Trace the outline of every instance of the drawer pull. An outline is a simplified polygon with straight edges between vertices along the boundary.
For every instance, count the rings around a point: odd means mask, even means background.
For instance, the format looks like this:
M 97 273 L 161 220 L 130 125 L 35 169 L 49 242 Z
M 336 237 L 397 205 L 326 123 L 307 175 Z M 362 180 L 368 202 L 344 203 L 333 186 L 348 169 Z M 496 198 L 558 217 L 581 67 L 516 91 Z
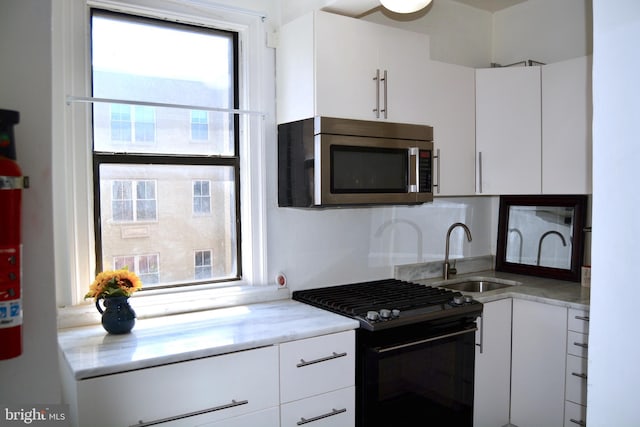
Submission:
M 240 401 L 232 400 L 232 402 L 227 404 L 222 405 L 206 409 L 183 414 L 147 422 L 141 420 L 136 424 L 129 427 L 142 427 L 151 426 L 182 419 L 204 414 L 218 411 L 235 407 L 243 405 L 248 404 L 248 400 L 244 400 Z
M 577 424 L 581 426 L 586 426 L 586 422 L 582 421 L 583 420 L 579 420 L 573 419 L 571 417 L 570 422 Z
M 586 349 L 588 348 L 588 344 L 586 343 L 574 342 L 573 344 L 576 346 Z
M 581 378 L 585 380 L 587 380 L 587 374 L 572 372 L 571 375 Z
M 590 319 L 589 316 L 575 316 L 573 317 L 578 320 L 587 321 L 587 323 Z
M 334 407 L 331 412 L 321 415 L 312 418 L 306 419 L 302 417 L 300 419 L 297 423 L 298 426 L 317 421 L 326 418 L 337 415 L 343 413 L 344 413 L 348 410 L 345 408 L 337 410 Z
M 300 363 L 297 364 L 296 367 L 299 368 L 314 364 L 319 363 L 338 358 L 347 356 L 347 352 L 339 353 L 333 352 L 331 356 L 329 356 L 317 359 L 310 361 L 305 361 L 304 359 L 300 359 Z

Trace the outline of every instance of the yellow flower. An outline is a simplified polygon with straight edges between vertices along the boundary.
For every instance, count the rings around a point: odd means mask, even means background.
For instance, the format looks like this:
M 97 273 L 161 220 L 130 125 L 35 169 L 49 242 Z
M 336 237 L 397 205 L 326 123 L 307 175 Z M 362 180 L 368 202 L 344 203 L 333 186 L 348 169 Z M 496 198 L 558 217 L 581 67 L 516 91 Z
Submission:
M 130 271 L 126 268 L 116 270 L 104 271 L 98 274 L 90 286 L 89 292 L 85 296 L 85 298 L 93 298 L 98 299 L 113 296 L 130 296 L 135 292 L 142 288 L 142 282 L 135 273 Z

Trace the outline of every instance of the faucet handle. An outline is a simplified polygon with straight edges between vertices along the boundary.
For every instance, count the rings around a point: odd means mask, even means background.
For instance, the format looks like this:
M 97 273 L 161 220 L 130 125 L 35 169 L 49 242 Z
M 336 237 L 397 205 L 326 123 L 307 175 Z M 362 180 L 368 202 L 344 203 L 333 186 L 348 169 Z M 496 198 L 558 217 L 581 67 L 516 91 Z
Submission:
M 449 267 L 448 271 L 450 275 L 454 275 L 457 274 L 456 261 L 455 259 L 453 262 L 453 266 Z

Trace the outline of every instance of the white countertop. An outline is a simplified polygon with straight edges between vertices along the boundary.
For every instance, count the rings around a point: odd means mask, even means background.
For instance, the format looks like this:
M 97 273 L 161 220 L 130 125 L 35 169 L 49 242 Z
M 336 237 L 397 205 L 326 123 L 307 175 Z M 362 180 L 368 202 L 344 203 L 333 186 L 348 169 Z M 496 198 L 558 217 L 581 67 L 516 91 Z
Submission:
M 500 289 L 480 293 L 472 292 L 461 292 L 473 296 L 473 298 L 481 302 L 487 302 L 507 298 L 516 298 L 582 310 L 589 311 L 590 295 L 590 288 L 583 287 L 578 283 L 531 276 L 500 272 L 493 270 L 456 275 L 450 278 L 448 282 L 481 279 L 497 279 L 498 282 L 503 281 L 507 283 L 517 283 L 517 284 Z M 418 283 L 436 286 L 444 282 L 442 278 L 414 280 Z
M 291 300 L 277 301 L 236 306 L 205 311 L 142 320 L 138 319 L 132 332 L 124 335 L 110 335 L 100 325 L 81 327 L 58 331 L 58 341 L 62 356 L 76 380 L 162 365 L 269 345 L 321 335 L 355 329 L 360 325 L 358 321 Z

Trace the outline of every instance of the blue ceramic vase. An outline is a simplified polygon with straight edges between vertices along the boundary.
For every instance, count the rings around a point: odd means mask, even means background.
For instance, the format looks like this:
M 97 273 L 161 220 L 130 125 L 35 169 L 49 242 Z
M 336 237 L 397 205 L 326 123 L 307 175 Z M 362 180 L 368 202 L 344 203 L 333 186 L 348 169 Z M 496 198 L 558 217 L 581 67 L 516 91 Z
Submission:
M 128 301 L 129 297 L 125 296 L 118 296 L 116 297 L 108 297 L 103 299 L 105 309 L 103 310 L 100 304 L 100 298 L 96 300 L 96 307 L 102 315 L 102 326 L 109 334 L 123 334 L 128 333 L 134 328 L 136 315 Z

